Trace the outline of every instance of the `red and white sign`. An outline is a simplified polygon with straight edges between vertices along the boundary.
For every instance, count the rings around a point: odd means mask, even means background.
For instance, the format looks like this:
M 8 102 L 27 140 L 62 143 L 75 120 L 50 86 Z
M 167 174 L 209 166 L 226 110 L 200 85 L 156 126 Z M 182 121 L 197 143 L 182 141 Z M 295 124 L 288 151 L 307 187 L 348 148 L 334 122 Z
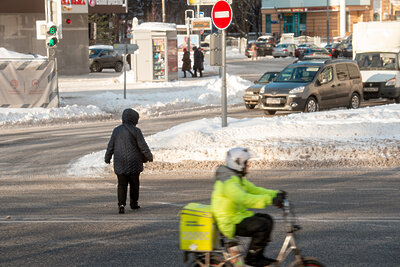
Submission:
M 212 10 L 212 19 L 213 23 L 218 29 L 223 30 L 227 28 L 231 23 L 232 19 L 232 10 L 230 4 L 226 1 L 222 0 L 215 3 Z
M 96 0 L 88 0 L 88 2 L 89 6 L 94 7 L 95 7 L 96 3 Z

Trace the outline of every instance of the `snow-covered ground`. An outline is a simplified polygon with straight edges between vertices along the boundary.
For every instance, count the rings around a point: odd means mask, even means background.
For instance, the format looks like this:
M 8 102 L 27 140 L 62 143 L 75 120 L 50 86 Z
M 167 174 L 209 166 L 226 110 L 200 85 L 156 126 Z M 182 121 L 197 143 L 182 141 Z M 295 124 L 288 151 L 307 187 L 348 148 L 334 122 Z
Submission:
M 272 117 L 240 119 L 228 118 L 228 127 L 221 128 L 221 118 L 203 119 L 182 124 L 162 132 L 145 137 L 155 157 L 155 161 L 146 165 L 146 171 L 185 168 L 209 168 L 224 160 L 227 149 L 237 146 L 249 147 L 255 157 L 250 163 L 256 168 L 295 166 L 319 166 L 400 167 L 400 104 L 391 104 L 353 110 L 341 109 L 312 113 L 303 113 Z M 132 75 L 128 72 L 127 85 L 127 100 L 123 96 L 123 74 L 119 78 L 112 73 L 93 74 L 76 77 L 60 77 L 59 82 L 61 102 L 61 108 L 43 109 L 0 109 L 0 127 L 11 127 L 23 125 L 107 118 L 114 115 L 118 117 L 124 108 L 131 107 L 138 111 L 142 117 L 162 116 L 179 112 L 189 111 L 194 108 L 220 105 L 220 95 L 221 81 L 217 75 L 210 75 L 217 71 L 210 66 L 206 66 L 207 77 L 181 79 L 177 81 L 165 83 L 136 83 L 131 79 Z M 111 170 L 103 161 L 105 151 L 93 151 L 87 155 L 70 163 L 69 174 L 76 176 L 100 176 Z M 243 90 L 252 83 L 238 77 L 228 74 L 228 104 L 242 103 Z M 246 59 L 235 50 L 228 53 L 228 58 Z

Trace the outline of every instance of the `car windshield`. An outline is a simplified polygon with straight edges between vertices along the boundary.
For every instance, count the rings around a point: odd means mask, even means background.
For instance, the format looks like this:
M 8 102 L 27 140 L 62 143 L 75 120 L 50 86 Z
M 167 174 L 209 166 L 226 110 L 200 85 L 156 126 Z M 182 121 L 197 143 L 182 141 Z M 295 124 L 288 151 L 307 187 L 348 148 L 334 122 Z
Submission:
M 360 70 L 396 70 L 398 64 L 397 59 L 397 55 L 394 53 L 383 53 L 375 52 L 373 53 L 363 53 L 357 54 L 355 59 L 357 62 L 359 66 Z
M 278 73 L 266 73 L 257 81 L 260 83 L 266 83 L 270 82 L 276 77 Z
M 280 44 L 275 48 L 287 48 L 288 46 L 288 44 Z
M 275 81 L 276 82 L 311 82 L 320 68 L 319 66 L 295 66 L 291 67 L 289 66 L 281 72 Z
M 95 55 L 96 55 L 102 50 L 96 49 L 91 49 L 90 51 L 89 49 L 89 54 L 90 56 Z

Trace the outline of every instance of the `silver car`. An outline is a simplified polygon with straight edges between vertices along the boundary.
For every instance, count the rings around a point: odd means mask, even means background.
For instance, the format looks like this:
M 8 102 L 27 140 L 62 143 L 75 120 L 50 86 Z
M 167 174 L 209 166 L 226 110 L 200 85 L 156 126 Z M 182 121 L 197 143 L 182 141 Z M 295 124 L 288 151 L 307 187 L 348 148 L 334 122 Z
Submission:
M 273 48 L 272 55 L 275 58 L 280 57 L 295 56 L 296 45 L 294 44 L 286 43 L 284 44 L 280 44 Z

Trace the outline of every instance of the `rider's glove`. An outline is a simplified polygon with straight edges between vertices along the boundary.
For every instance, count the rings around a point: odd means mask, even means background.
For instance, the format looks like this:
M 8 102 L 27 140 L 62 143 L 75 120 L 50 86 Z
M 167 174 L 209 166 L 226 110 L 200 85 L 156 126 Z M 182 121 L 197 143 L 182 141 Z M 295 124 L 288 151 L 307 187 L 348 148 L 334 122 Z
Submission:
M 273 203 L 276 207 L 281 208 L 283 207 L 283 202 L 286 197 L 287 193 L 285 191 L 281 190 L 276 194 L 278 195 L 274 198 L 273 199 Z

